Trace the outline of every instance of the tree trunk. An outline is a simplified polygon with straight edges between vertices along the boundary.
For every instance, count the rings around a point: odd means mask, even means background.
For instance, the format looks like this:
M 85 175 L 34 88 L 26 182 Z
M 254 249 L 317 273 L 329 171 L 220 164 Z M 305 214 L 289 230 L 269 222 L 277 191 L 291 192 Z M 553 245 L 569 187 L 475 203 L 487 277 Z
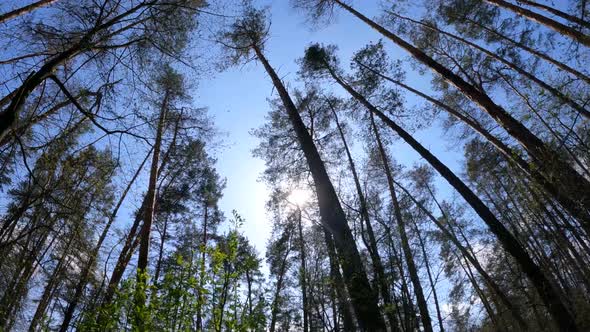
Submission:
M 489 96 L 464 80 L 417 48 L 402 39 L 390 31 L 379 25 L 340 0 L 334 0 L 337 4 L 404 49 L 410 53 L 414 58 L 423 63 L 439 74 L 447 81 L 454 86 L 487 113 L 524 147 L 531 156 L 535 165 L 544 175 L 552 178 L 557 177 L 562 182 L 564 187 L 569 187 L 570 197 L 576 197 L 583 206 L 590 206 L 590 182 L 576 171 L 571 165 L 524 126 L 501 107 L 493 102 Z M 584 224 L 585 228 L 590 234 L 590 224 Z M 570 325 L 566 323 L 564 327 Z
M 378 250 L 377 243 L 371 223 L 368 211 L 366 199 L 364 194 L 362 188 L 355 164 L 335 109 L 328 99 L 327 101 L 332 111 L 337 128 L 345 150 L 350 170 L 352 174 L 360 204 L 361 222 L 365 222 L 367 232 L 369 240 L 369 244 L 368 248 L 370 254 L 375 275 L 377 276 L 380 293 L 386 307 L 390 307 L 397 304 L 392 302 L 389 287 L 382 262 Z M 386 314 L 392 330 L 397 330 L 399 325 L 393 310 L 387 310 Z
M 307 296 L 307 284 L 306 261 L 306 252 L 305 243 L 303 235 L 302 219 L 300 207 L 297 207 L 297 224 L 299 236 L 300 256 L 301 263 L 300 274 L 300 279 L 302 295 L 303 313 L 303 332 L 309 332 L 309 308 Z
M 526 0 L 519 0 L 519 2 L 523 3 L 532 7 L 538 8 L 548 12 L 571 22 L 590 29 L 590 22 L 584 20 L 575 16 L 571 15 L 567 13 L 546 5 L 532 1 Z
M 499 241 L 505 250 L 511 255 L 534 286 L 560 329 L 570 331 L 578 331 L 575 320 L 562 300 L 559 296 L 559 292 L 536 264 L 514 236 L 510 232 L 494 215 L 469 187 L 444 164 L 402 128 L 371 104 L 361 95 L 331 71 L 333 78 L 346 90 L 372 113 L 376 115 L 394 131 L 423 158 L 438 171 L 441 176 L 457 191 L 474 210 L 486 224 Z
M 424 93 L 409 86 L 400 81 L 384 75 L 357 61 L 359 65 L 384 79 L 397 85 L 419 96 L 445 111 L 470 127 L 489 142 L 508 160 L 512 162 L 529 176 L 549 194 L 555 198 L 560 204 L 565 209 L 583 225 L 590 225 L 590 213 L 570 198 L 567 193 L 568 189 L 563 186 L 563 184 L 558 181 L 551 182 L 536 169 L 531 167 L 530 163 L 522 157 L 519 152 L 509 146 L 496 137 L 477 122 L 464 115 L 459 111 L 429 96 Z
M 428 304 L 424 295 L 423 290 L 414 258 L 409 242 L 405 226 L 405 222 L 401 214 L 401 210 L 395 189 L 392 172 L 389 163 L 389 158 L 383 145 L 379 131 L 375 123 L 373 113 L 370 113 L 371 128 L 375 137 L 384 172 L 386 176 L 390 195 L 392 200 L 394 216 L 396 220 L 398 231 L 400 237 L 406 263 L 420 312 L 420 317 L 423 327 L 426 332 L 433 332 L 432 324 L 428 309 Z
M 435 305 L 436 312 L 438 321 L 439 329 L 440 332 L 444 332 L 443 320 L 439 303 L 438 296 L 436 288 L 436 283 L 432 275 L 430 264 L 426 250 L 425 246 L 425 242 L 423 238 L 420 233 L 420 229 L 419 229 L 417 224 L 414 219 L 412 222 L 414 226 L 416 233 L 417 238 L 418 238 L 422 254 L 424 258 L 425 267 L 427 272 L 427 274 L 432 291 L 433 298 Z
M 258 47 L 254 44 L 253 49 L 270 77 L 282 100 L 297 136 L 313 177 L 318 200 L 321 219 L 322 223 L 332 234 L 340 256 L 345 281 L 349 291 L 359 324 L 361 329 L 375 331 L 385 331 L 385 324 L 379 310 L 377 296 L 371 287 L 355 242 L 347 222 L 346 217 L 317 149 L 285 87 Z
M 462 17 L 462 19 L 478 27 L 483 29 L 488 32 L 502 39 L 507 41 L 512 44 L 537 57 L 544 60 L 569 73 L 581 79 L 590 84 L 590 77 L 583 73 L 573 68 L 562 62 L 557 60 L 550 56 L 534 49 L 505 35 L 494 29 L 489 28 L 482 24 L 470 19 L 466 17 Z
M 208 205 L 206 200 L 204 204 L 203 235 L 201 247 L 201 260 L 200 264 L 199 285 L 197 292 L 197 304 L 196 323 L 196 327 L 198 331 L 202 331 L 203 329 L 202 310 L 203 302 L 203 292 L 205 273 L 206 261 L 206 252 L 208 235 L 207 231 L 208 227 Z
M 151 168 L 146 199 L 144 222 L 139 235 L 140 239 L 138 260 L 137 267 L 137 290 L 135 296 L 135 310 L 141 312 L 145 308 L 145 303 L 148 279 L 147 271 L 151 229 L 154 218 L 157 192 L 157 183 L 159 171 L 160 154 L 162 139 L 165 128 L 166 116 L 170 93 L 167 89 L 164 96 L 159 114 L 153 151 Z M 134 323 L 142 332 L 145 328 L 142 318 L 138 316 Z
M 348 299 L 341 274 L 338 262 L 338 256 L 336 252 L 332 236 L 326 228 L 322 227 L 326 244 L 330 266 L 330 273 L 332 285 L 332 288 L 335 289 L 338 302 L 338 308 L 342 317 L 342 330 L 345 332 L 350 332 L 355 331 L 354 314 Z
M 404 187 L 399 182 L 395 182 L 398 187 L 404 192 L 405 192 L 415 205 L 419 207 L 426 215 L 437 227 L 457 248 L 465 259 L 474 267 L 491 289 L 495 292 L 502 302 L 511 313 L 519 325 L 522 331 L 526 331 L 530 329 L 521 315 L 519 310 L 513 305 L 511 301 L 496 282 L 485 270 L 474 255 L 471 254 L 470 250 L 463 245 L 458 239 L 455 233 L 449 230 L 421 203 Z M 444 218 L 448 220 L 441 207 L 434 197 L 433 193 L 429 190 L 430 193 L 443 214 Z
M 29 13 L 36 9 L 49 5 L 57 1 L 58 0 L 41 0 L 31 4 L 21 7 L 6 13 L 0 15 L 0 24 L 15 18 L 22 15 Z
M 511 11 L 519 15 L 523 16 L 532 21 L 539 23 L 565 36 L 569 37 L 590 48 L 590 36 L 586 35 L 552 19 L 519 6 L 502 0 L 485 0 L 486 2 Z
M 270 332 L 274 332 L 276 327 L 276 323 L 278 311 L 279 311 L 278 304 L 279 299 L 281 290 L 282 290 L 284 278 L 286 271 L 287 261 L 290 251 L 290 242 L 288 246 L 288 247 L 282 260 L 281 265 L 279 269 L 279 274 L 277 277 L 277 283 L 272 303 L 271 304 L 271 320 L 269 330 Z M 291 240 L 289 238 L 287 242 Z
M 111 214 L 86 264 L 81 273 L 80 279 L 77 284 L 73 298 L 69 303 L 63 315 L 62 323 L 60 328 L 60 332 L 65 332 L 68 328 L 77 306 L 89 280 L 91 270 L 97 260 L 99 252 L 111 226 L 117 216 L 118 212 L 133 184 L 141 172 L 150 155 L 152 150 L 150 150 L 142 162 L 126 187 Z
M 567 96 L 557 89 L 548 84 L 516 64 L 498 55 L 498 54 L 480 46 L 459 36 L 439 29 L 431 25 L 391 12 L 389 13 L 394 16 L 421 26 L 456 40 L 502 63 L 524 77 L 536 83 L 540 87 L 547 91 L 557 98 L 561 100 L 587 119 L 590 119 L 590 111 L 589 111 Z

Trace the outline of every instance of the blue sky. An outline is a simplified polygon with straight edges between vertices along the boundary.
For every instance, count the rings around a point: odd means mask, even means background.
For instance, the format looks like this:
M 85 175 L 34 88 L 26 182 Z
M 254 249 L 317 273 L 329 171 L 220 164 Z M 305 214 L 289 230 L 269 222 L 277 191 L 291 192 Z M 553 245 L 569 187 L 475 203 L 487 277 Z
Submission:
M 259 176 L 264 169 L 263 161 L 252 156 L 251 151 L 258 143 L 257 139 L 249 134 L 250 130 L 264 124 L 264 118 L 270 109 L 266 98 L 274 97 L 272 84 L 260 64 L 253 62 L 244 66 L 232 68 L 200 83 L 195 95 L 195 104 L 208 106 L 210 114 L 214 117 L 216 127 L 223 132 L 224 147 L 217 155 L 219 173 L 227 179 L 227 187 L 220 205 L 228 217 L 234 208 L 246 221 L 243 231 L 262 255 L 270 232 L 270 225 L 267 221 L 264 207 L 268 193 L 263 182 L 258 181 Z M 331 25 L 320 28 L 313 28 L 307 23 L 303 14 L 292 9 L 286 0 L 261 1 L 261 5 L 269 5 L 272 21 L 269 40 L 266 46 L 266 56 L 287 85 L 295 86 L 297 67 L 295 60 L 301 56 L 306 46 L 313 42 L 338 45 L 340 58 L 343 65 L 347 65 L 352 54 L 369 42 L 379 41 L 380 35 L 358 20 L 347 13 L 338 10 L 335 21 Z M 442 132 L 437 128 L 430 127 L 427 132 L 420 132 L 416 135 L 424 145 L 455 170 L 459 170 L 457 161 L 461 156 L 455 151 L 449 151 L 449 144 L 441 139 Z M 401 142 L 392 147 L 392 157 L 408 166 L 418 160 L 415 153 Z M 369 16 L 375 16 L 380 10 L 378 1 L 356 1 L 356 8 Z M 408 82 L 413 86 L 428 90 L 429 80 L 424 77 L 420 77 L 408 70 Z M 388 49 L 392 59 L 406 58 L 406 54 L 392 46 Z M 410 104 L 423 102 L 408 94 L 407 99 Z

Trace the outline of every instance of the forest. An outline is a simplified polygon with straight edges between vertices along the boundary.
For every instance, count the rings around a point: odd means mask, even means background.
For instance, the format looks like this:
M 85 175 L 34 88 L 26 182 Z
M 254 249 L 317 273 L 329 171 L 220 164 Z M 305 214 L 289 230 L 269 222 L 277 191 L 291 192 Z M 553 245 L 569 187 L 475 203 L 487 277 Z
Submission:
M 0 9 L 0 331 L 300 331 L 304 332 L 391 331 L 590 331 L 590 1 L 575 0 L 1 0 Z M 248 212 L 253 204 L 265 211 L 261 216 Z M 254 161 L 260 161 L 260 169 L 248 170 Z

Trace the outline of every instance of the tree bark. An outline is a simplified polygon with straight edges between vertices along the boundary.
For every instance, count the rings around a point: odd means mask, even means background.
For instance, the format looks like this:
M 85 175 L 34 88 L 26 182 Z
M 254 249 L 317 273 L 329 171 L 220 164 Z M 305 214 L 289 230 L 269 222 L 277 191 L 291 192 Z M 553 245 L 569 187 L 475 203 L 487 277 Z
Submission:
M 385 274 L 383 265 L 378 250 L 377 243 L 371 223 L 366 201 L 355 164 L 337 114 L 335 109 L 329 100 L 327 100 L 332 112 L 341 140 L 343 144 L 349 165 L 350 170 L 352 174 L 360 204 L 360 209 L 361 221 L 365 223 L 369 241 L 368 247 L 371 258 L 373 264 L 373 268 L 378 280 L 379 290 L 385 306 L 388 307 L 396 305 L 392 300 L 389 289 L 390 289 Z M 396 318 L 393 310 L 386 310 L 386 315 L 392 330 L 396 330 L 400 327 Z
M 547 145 L 501 107 L 493 102 L 490 97 L 436 61 L 420 50 L 399 37 L 392 32 L 379 25 L 340 0 L 334 0 L 334 2 L 407 51 L 416 59 L 429 67 L 454 86 L 487 113 L 524 147 L 531 156 L 535 165 L 545 176 L 557 179 L 562 182 L 564 187 L 569 187 L 570 197 L 575 197 L 584 206 L 590 206 L 590 182 L 580 174 L 565 160 L 555 151 Z M 585 223 L 584 228 L 590 231 L 590 225 Z
M 587 119 L 590 119 L 590 112 L 582 106 L 558 90 L 527 71 L 516 64 L 500 56 L 496 53 L 491 51 L 459 36 L 439 29 L 431 25 L 391 12 L 390 14 L 402 19 L 421 26 L 456 40 L 502 63 L 524 77 L 536 83 L 540 87 L 547 91 L 557 98 L 561 100 Z
M 540 14 L 534 12 L 527 9 L 502 0 L 484 0 L 487 2 L 496 6 L 506 9 L 537 23 L 541 24 L 553 30 L 578 42 L 590 48 L 590 36 L 587 35 L 559 22 Z
M 8 21 L 17 17 L 31 12 L 36 9 L 49 5 L 57 1 L 58 0 L 41 0 L 30 4 L 16 9 L 1 15 L 0 16 L 0 24 Z
M 557 324 L 561 329 L 569 331 L 578 331 L 575 320 L 565 304 L 558 294 L 560 293 L 533 260 L 527 252 L 510 232 L 495 216 L 490 210 L 464 182 L 458 177 L 445 165 L 407 132 L 370 103 L 331 70 L 332 77 L 349 93 L 372 113 L 377 116 L 384 122 L 418 153 L 423 158 L 438 171 L 441 176 L 460 194 L 486 224 L 499 241 L 504 249 L 511 255 L 534 286 Z
M 559 202 L 561 206 L 565 209 L 583 225 L 590 225 L 590 213 L 570 198 L 565 187 L 558 181 L 551 182 L 535 168 L 531 167 L 530 163 L 521 156 L 519 152 L 506 144 L 496 137 L 474 120 L 464 115 L 459 111 L 407 85 L 400 81 L 384 75 L 361 63 L 357 62 L 361 66 L 369 70 L 380 77 L 401 87 L 419 96 L 445 111 L 467 125 L 489 142 L 506 158 L 532 178 L 536 183 Z M 590 229 L 587 233 L 590 234 Z
M 148 283 L 147 276 L 148 258 L 150 242 L 150 237 L 151 229 L 154 218 L 157 193 L 157 183 L 159 171 L 160 155 L 161 146 L 163 135 L 165 128 L 166 116 L 170 94 L 169 89 L 165 93 L 159 114 L 156 132 L 156 136 L 153 151 L 151 168 L 146 199 L 144 222 L 139 235 L 140 239 L 138 260 L 137 267 L 137 275 L 138 291 L 135 293 L 144 293 Z M 146 293 L 142 294 L 135 294 L 135 304 L 139 311 L 142 311 L 145 305 L 145 299 Z M 144 323 L 140 316 L 135 322 L 137 327 L 141 330 L 145 329 Z M 143 291 L 139 290 L 143 287 Z
M 370 124 L 377 143 L 377 145 L 384 172 L 386 176 L 389 191 L 393 206 L 394 214 L 403 250 L 406 263 L 416 298 L 423 327 L 426 332 L 433 332 L 431 318 L 428 309 L 428 304 L 424 295 L 423 290 L 414 258 L 409 242 L 404 219 L 402 215 L 393 179 L 393 175 L 389 163 L 389 158 L 386 152 L 378 129 L 375 123 L 373 113 L 370 113 Z
M 305 156 L 314 180 L 322 224 L 332 233 L 340 257 L 345 281 L 349 291 L 361 330 L 385 331 L 385 324 L 380 313 L 377 296 L 371 287 L 359 253 L 338 198 L 318 151 L 285 87 L 276 73 L 262 53 L 258 46 L 254 44 L 253 49 L 270 77 L 281 98 Z

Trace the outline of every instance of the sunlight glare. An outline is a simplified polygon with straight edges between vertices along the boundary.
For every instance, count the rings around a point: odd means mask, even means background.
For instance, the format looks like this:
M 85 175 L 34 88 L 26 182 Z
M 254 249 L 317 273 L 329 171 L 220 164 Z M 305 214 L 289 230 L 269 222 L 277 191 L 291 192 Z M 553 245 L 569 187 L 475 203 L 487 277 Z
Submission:
M 311 193 L 310 191 L 297 188 L 297 189 L 292 190 L 288 198 L 289 202 L 298 206 L 302 206 L 303 205 L 309 201 L 311 197 Z

